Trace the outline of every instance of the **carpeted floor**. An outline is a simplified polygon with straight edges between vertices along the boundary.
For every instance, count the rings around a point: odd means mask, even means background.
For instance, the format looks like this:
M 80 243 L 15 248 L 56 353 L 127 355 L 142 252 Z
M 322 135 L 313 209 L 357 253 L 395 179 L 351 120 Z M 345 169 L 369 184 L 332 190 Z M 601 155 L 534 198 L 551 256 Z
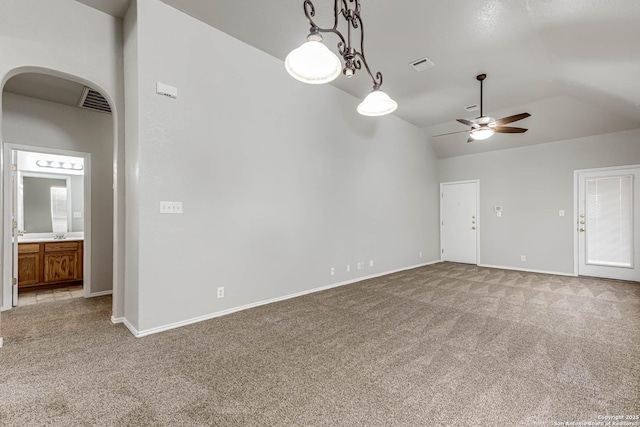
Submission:
M 591 279 L 553 276 L 443 263 L 378 278 L 261 307 L 139 339 L 133 338 L 124 327 L 109 322 L 110 297 L 61 301 L 18 308 L 2 314 L 5 347 L 0 350 L 0 425 L 7 426 L 397 426 L 556 426 L 571 423 L 603 421 L 604 416 L 640 415 L 640 284 Z

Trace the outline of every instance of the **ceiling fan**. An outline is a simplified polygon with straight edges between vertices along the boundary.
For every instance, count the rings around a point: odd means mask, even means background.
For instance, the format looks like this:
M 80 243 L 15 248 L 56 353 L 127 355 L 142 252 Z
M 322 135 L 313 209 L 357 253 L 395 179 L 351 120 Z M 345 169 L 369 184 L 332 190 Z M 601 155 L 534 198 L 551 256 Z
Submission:
M 483 81 L 487 78 L 486 74 L 481 74 L 475 77 L 480 83 L 480 117 L 472 120 L 462 119 L 457 119 L 457 121 L 471 127 L 469 130 L 460 131 L 442 134 L 433 136 L 436 137 L 460 133 L 471 133 L 467 141 L 469 143 L 478 140 L 483 140 L 489 138 L 495 133 L 524 133 L 528 129 L 516 127 L 507 127 L 502 125 L 510 123 L 529 117 L 530 113 L 523 113 L 506 117 L 501 119 L 497 119 L 483 115 Z

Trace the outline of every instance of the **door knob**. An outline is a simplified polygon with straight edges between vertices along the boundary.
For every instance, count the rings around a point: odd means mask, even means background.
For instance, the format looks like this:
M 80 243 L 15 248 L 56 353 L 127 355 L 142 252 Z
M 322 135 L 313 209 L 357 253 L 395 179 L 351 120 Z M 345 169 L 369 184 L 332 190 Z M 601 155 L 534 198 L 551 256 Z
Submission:
M 581 224 L 585 224 L 585 223 L 584 219 L 583 221 L 578 222 Z

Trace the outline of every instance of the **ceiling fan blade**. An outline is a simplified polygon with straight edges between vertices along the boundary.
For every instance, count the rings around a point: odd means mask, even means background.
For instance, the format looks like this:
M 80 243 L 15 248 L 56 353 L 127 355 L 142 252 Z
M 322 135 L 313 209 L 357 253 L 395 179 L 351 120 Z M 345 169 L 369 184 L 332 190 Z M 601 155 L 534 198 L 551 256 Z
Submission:
M 431 136 L 434 137 L 438 137 L 442 136 L 455 134 L 462 133 L 467 133 L 472 131 L 470 130 L 462 130 L 464 131 L 459 131 L 453 132 L 442 134 Z
M 529 113 L 522 113 L 520 114 L 514 115 L 499 119 L 495 122 L 496 126 L 499 126 L 517 121 L 531 116 L 530 115 Z
M 464 119 L 455 119 L 459 122 L 468 126 L 475 127 L 473 126 L 477 126 L 474 123 L 468 120 Z
M 528 129 L 516 127 L 505 127 L 497 126 L 493 128 L 496 133 L 523 133 L 527 131 Z
M 475 139 L 470 136 L 469 135 L 469 139 L 468 137 L 467 143 L 471 143 L 475 141 Z

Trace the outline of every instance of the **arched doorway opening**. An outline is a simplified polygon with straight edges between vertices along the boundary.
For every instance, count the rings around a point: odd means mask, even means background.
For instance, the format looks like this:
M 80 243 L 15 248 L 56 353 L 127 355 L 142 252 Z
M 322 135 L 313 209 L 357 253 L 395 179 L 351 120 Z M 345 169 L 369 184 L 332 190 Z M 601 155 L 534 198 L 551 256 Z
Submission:
M 2 110 L 0 126 L 2 133 L 2 310 L 12 309 L 16 301 L 14 295 L 20 295 L 20 270 L 18 253 L 20 240 L 30 243 L 25 257 L 37 271 L 32 271 L 36 278 L 29 278 L 28 283 L 54 288 L 79 278 L 84 288 L 80 296 L 89 297 L 114 293 L 114 267 L 117 262 L 114 241 L 118 220 L 114 221 L 117 185 L 117 149 L 117 118 L 111 98 L 97 86 L 83 79 L 46 69 L 24 68 L 12 72 L 5 79 L 2 89 Z M 25 224 L 24 209 L 24 181 L 15 182 L 15 172 L 14 153 L 37 154 L 42 158 L 31 157 L 32 164 L 41 159 L 40 165 L 26 166 L 43 169 L 27 172 L 58 178 L 53 174 L 70 175 L 66 182 L 72 182 L 73 170 L 66 170 L 72 165 L 86 173 L 81 192 L 73 183 L 67 192 L 70 200 L 87 199 L 82 208 L 69 204 L 66 209 L 49 209 L 48 220 L 61 226 L 68 225 L 66 229 L 39 229 L 32 224 Z M 55 253 L 41 245 L 53 240 L 63 252 Z M 61 156 L 75 156 L 83 161 L 78 163 L 60 161 Z M 77 250 L 75 261 L 71 252 L 73 244 Z M 23 265 L 23 273 L 31 270 Z M 48 199 L 49 206 L 55 205 Z

